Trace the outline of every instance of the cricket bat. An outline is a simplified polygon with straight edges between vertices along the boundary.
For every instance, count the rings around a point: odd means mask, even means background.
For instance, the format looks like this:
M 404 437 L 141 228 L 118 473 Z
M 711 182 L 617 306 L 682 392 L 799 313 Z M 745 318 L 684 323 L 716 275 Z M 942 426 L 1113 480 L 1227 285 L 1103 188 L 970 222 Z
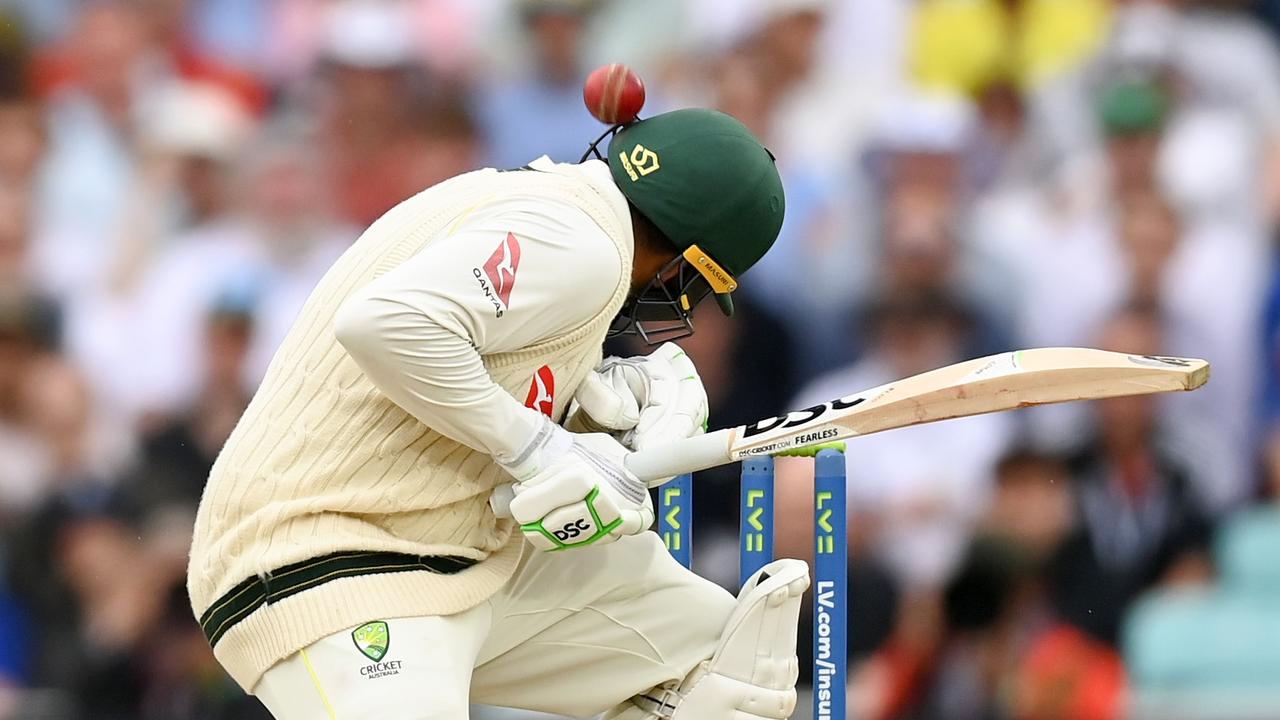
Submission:
M 1210 364 L 1200 359 L 1134 355 L 1087 348 L 1041 348 L 1009 352 L 957 363 L 752 424 L 713 431 L 668 445 L 634 452 L 625 458 L 626 468 L 651 486 L 674 476 L 726 464 L 754 456 L 787 453 L 806 446 L 832 442 L 913 425 L 1037 405 L 1123 396 L 1193 390 L 1207 383 Z M 493 505 L 504 510 L 510 499 L 509 486 L 496 490 Z
M 626 457 L 626 467 L 647 483 L 760 455 L 774 455 L 812 444 L 827 443 L 911 425 L 1044 404 L 1197 389 L 1208 381 L 1209 363 L 1198 359 L 1132 355 L 1087 348 L 1042 348 L 1009 352 L 961 362 L 793 412 L 742 426 L 714 431 L 658 448 L 641 450 Z

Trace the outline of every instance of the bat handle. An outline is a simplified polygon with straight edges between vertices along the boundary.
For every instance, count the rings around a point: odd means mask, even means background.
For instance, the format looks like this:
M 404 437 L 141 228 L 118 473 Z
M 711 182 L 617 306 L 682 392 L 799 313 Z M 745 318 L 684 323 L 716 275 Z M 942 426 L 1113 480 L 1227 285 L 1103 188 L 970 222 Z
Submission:
M 495 516 L 500 519 L 508 519 L 512 518 L 510 507 L 511 501 L 515 498 L 514 484 L 503 484 L 494 488 L 489 499 L 490 506 Z
M 731 430 L 723 429 L 678 441 L 665 446 L 640 450 L 626 456 L 624 463 L 627 469 L 648 485 L 652 487 L 673 477 L 733 462 L 728 450 Z
M 653 487 L 659 480 L 664 481 L 676 476 L 732 462 L 728 450 L 729 430 L 718 430 L 673 443 L 659 448 L 650 448 L 634 452 L 626 456 L 624 463 L 627 468 L 648 486 Z M 490 506 L 497 518 L 510 518 L 510 503 L 515 495 L 512 485 L 506 484 L 495 488 L 489 500 Z

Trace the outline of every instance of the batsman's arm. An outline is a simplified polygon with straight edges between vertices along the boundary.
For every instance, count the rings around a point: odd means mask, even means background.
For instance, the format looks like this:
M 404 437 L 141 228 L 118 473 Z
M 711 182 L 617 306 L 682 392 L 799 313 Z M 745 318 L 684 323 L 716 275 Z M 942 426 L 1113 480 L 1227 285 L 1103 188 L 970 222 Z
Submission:
M 612 243 L 569 243 L 558 233 L 548 233 L 549 221 L 530 218 L 526 212 L 496 212 L 476 219 L 473 224 L 431 242 L 408 259 L 355 291 L 342 303 L 335 318 L 334 335 L 377 388 L 423 424 L 464 445 L 496 457 L 516 456 L 540 426 L 539 414 L 496 383 L 484 365 L 482 355 L 514 351 L 561 334 L 589 319 L 594 308 L 603 306 L 613 288 L 595 277 L 609 278 L 609 260 L 621 267 Z M 571 215 L 565 223 L 591 223 Z M 495 267 L 494 258 L 507 261 L 510 267 Z M 582 302 L 563 302 L 566 295 Z
M 335 337 L 373 384 L 390 399 L 427 426 L 463 444 L 491 455 L 516 454 L 526 438 L 534 433 L 538 420 L 535 412 L 523 406 L 492 380 L 470 338 L 458 332 L 453 325 L 414 303 L 409 303 L 396 284 L 399 279 L 389 274 L 353 295 L 341 306 L 335 319 Z M 509 429 L 504 433 L 493 433 L 494 426 Z

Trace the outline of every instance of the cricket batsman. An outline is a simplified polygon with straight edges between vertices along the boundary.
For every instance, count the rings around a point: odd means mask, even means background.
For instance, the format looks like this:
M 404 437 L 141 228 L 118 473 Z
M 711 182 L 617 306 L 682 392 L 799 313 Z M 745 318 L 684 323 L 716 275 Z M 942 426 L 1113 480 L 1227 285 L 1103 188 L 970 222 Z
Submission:
M 744 720 L 789 718 L 795 703 L 797 623 L 809 571 L 803 562 L 780 559 L 753 576 L 736 598 L 674 563 L 654 533 L 648 488 L 623 465 L 627 454 L 703 432 L 707 398 L 691 361 L 669 340 L 692 333 L 691 310 L 709 295 L 729 314 L 737 277 L 771 248 L 782 224 L 785 198 L 773 157 L 739 121 L 710 110 L 685 108 L 616 127 L 605 157 L 558 165 L 544 157 L 513 171 L 485 169 L 458 176 L 406 200 L 372 224 L 313 291 L 213 468 L 196 520 L 187 582 L 194 610 L 220 664 L 280 720 L 342 719 L 414 720 L 467 718 L 470 702 L 625 720 Z M 637 333 L 657 349 L 642 357 L 603 359 L 602 344 L 613 333 Z M 490 509 L 492 492 L 511 484 L 510 520 Z

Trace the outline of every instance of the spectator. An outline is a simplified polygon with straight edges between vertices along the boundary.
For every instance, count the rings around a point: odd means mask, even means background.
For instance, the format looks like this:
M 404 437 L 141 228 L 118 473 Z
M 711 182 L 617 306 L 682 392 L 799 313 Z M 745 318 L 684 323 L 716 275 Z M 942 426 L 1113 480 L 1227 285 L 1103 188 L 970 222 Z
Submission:
M 1062 458 L 1028 449 L 1014 449 L 1001 458 L 995 469 L 996 490 L 978 530 L 980 536 L 998 538 L 1025 553 L 1033 564 L 1044 566 L 1070 531 L 1075 519 L 1070 485 L 1071 479 L 1069 469 Z
M 1025 298 L 1019 333 L 1030 346 L 1082 346 L 1097 335 L 1108 314 L 1122 302 L 1127 292 L 1123 258 L 1111 234 L 1111 199 L 1130 191 L 1155 189 L 1155 158 L 1168 110 L 1168 95 L 1153 83 L 1121 81 L 1106 87 L 1098 104 L 1098 121 L 1106 135 L 1106 160 L 1096 175 L 1077 178 L 1071 187 L 1067 212 L 1042 236 L 1028 238 L 1028 257 L 1035 261 L 1025 266 L 1027 285 L 1036 289 Z
M 30 271 L 33 263 L 32 242 L 30 230 L 31 194 L 22 183 L 6 183 L 0 180 L 0 289 L 0 294 L 9 300 L 27 296 L 45 296 L 44 289 Z
M 821 43 L 832 8 L 826 0 L 795 0 L 784 3 L 760 3 L 757 17 L 742 32 L 742 39 L 759 58 L 756 72 L 769 108 L 771 145 L 778 156 L 821 177 L 842 178 L 848 171 L 847 163 L 857 152 L 872 124 L 874 111 L 860 94 L 840 92 L 851 80 L 857 82 L 860 78 L 856 67 L 834 67 L 823 63 Z
M 1038 119 L 1042 103 L 1034 94 L 1022 91 L 1007 71 L 980 88 L 975 101 L 979 122 L 965 157 L 965 180 L 971 184 L 971 198 L 957 209 L 959 235 L 977 284 L 985 289 L 986 305 L 996 321 L 1012 335 L 1019 326 L 1019 309 L 1028 305 L 1041 290 L 1031 279 L 1045 262 L 1046 246 L 1060 232 L 1061 214 L 1054 197 L 1055 173 L 1060 170 L 1053 146 L 1043 122 Z
M 969 319 L 968 335 L 962 353 L 966 358 L 994 353 L 1012 348 L 1007 322 L 1009 318 L 998 315 L 994 309 L 1001 306 L 993 297 L 981 292 L 979 283 L 968 281 L 962 248 L 956 237 L 956 222 L 952 206 L 943 203 L 924 187 L 906 185 L 888 199 L 878 281 L 880 292 L 891 295 L 914 294 L 938 294 L 950 296 Z
M 1068 4 L 1049 0 L 1024 0 L 1020 2 L 999 2 L 995 0 L 964 0 L 960 2 L 926 0 L 917 4 L 911 28 L 912 54 L 909 62 L 919 84 L 927 88 L 964 92 L 975 91 L 1009 68 L 1017 69 L 1019 85 L 1030 87 L 1083 63 L 1103 42 L 1109 6 L 1101 0 L 1082 0 Z
M 844 187 L 851 183 L 850 168 L 834 168 L 831 164 L 798 156 L 780 160 L 780 168 L 787 191 L 787 211 L 780 234 L 770 253 L 752 268 L 746 291 L 775 314 L 786 315 L 794 327 L 797 363 L 791 366 L 794 377 L 804 379 L 833 368 L 849 358 L 855 346 L 843 332 L 851 306 L 861 297 L 870 268 L 868 243 L 860 239 L 861 229 L 854 224 L 849 206 L 859 200 Z M 716 88 L 718 108 L 741 119 L 769 143 L 774 142 L 773 130 L 785 121 L 787 94 L 792 88 L 771 86 L 781 80 L 767 77 L 768 55 L 749 48 L 727 55 L 717 67 Z M 804 82 L 805 67 L 789 69 L 788 85 Z M 804 10 L 799 19 L 779 21 L 791 23 L 813 23 L 812 10 Z M 791 59 L 791 65 L 810 61 Z
M 581 101 L 582 85 L 588 70 L 582 66 L 583 34 L 595 4 L 594 0 L 522 0 L 512 4 L 530 45 L 517 70 L 509 77 L 487 79 L 477 90 L 475 106 L 488 150 L 484 164 L 500 168 L 520 167 L 544 153 L 557 162 L 572 162 L 581 157 L 591 139 L 601 134 L 603 128 L 586 110 Z
M 36 452 L 25 452 L 32 449 L 21 425 L 21 388 L 29 367 L 36 355 L 37 349 L 29 323 L 29 317 L 19 303 L 9 299 L 0 304 L 0 448 L 4 449 L 5 465 L 0 471 L 0 511 L 0 516 L 7 515 L 15 505 L 25 504 L 29 495 L 34 495 L 40 464 Z
M 253 331 L 251 317 L 246 308 L 225 305 L 214 309 L 206 320 L 202 348 L 205 360 L 199 364 L 204 374 L 200 389 L 193 403 L 179 414 L 143 435 L 137 467 L 125 488 L 128 500 L 138 512 L 148 516 L 175 506 L 190 511 L 197 503 L 216 456 L 248 403 L 249 396 L 244 385 L 245 368 Z
M 432 90 L 414 65 L 413 45 L 407 5 L 392 3 L 374 3 L 346 0 L 333 4 L 325 20 L 320 56 L 321 96 L 316 99 L 321 123 L 319 142 L 324 144 L 334 187 L 338 219 L 363 228 L 400 201 L 424 189 L 416 184 L 414 174 L 416 160 L 412 112 L 418 99 Z
M 478 168 L 481 163 L 483 147 L 476 119 L 467 108 L 462 98 L 452 93 L 441 93 L 438 97 L 415 108 L 413 113 L 410 144 L 414 147 L 410 155 L 417 165 L 410 173 L 410 185 L 414 193 L 459 174 Z
M 25 84 L 16 79 L 0 79 L 0 182 L 25 190 L 33 180 L 45 148 L 45 129 L 40 107 L 25 90 Z M 18 65 L 8 71 L 16 74 L 26 69 Z
M 258 139 L 253 159 L 243 169 L 242 192 L 234 212 L 178 237 L 159 256 L 141 283 L 134 322 L 140 323 L 137 365 L 132 369 L 147 378 L 146 383 L 133 386 L 135 407 L 167 414 L 191 406 L 198 394 L 205 320 L 220 303 L 233 302 L 252 309 L 254 333 L 243 380 L 246 390 L 256 386 L 297 310 L 321 275 L 354 237 L 355 232 L 335 223 L 329 212 L 327 179 L 315 158 L 308 153 L 305 138 L 288 135 L 287 128 Z
M 484 32 L 505 3 L 458 0 L 342 0 L 320 3 L 309 0 L 279 0 L 265 5 L 244 0 L 206 0 L 196 4 L 196 30 L 207 38 L 215 34 L 235 35 L 231 41 L 243 45 L 252 58 L 248 64 L 256 67 L 269 79 L 288 86 L 306 77 L 316 63 L 336 43 L 347 47 L 383 45 L 386 56 L 408 55 L 411 64 L 424 66 L 430 74 L 464 81 L 482 60 L 502 51 L 494 43 L 482 43 Z M 216 23 L 207 22 L 210 16 L 218 17 Z M 484 58 L 477 54 L 483 46 Z
M 140 141 L 146 164 L 144 181 L 158 181 L 159 187 L 141 189 L 149 207 L 172 204 L 180 208 L 181 217 L 173 228 L 165 227 L 160 230 L 171 232 L 214 222 L 229 212 L 231 201 L 230 172 L 234 163 L 242 155 L 254 129 L 254 121 L 243 102 L 217 86 L 207 83 L 178 82 L 170 84 L 158 96 L 155 108 L 143 126 Z
M 975 107 L 962 98 L 934 94 L 916 93 L 891 102 L 880 141 L 868 159 L 870 171 L 880 190 L 877 205 L 880 241 L 876 247 L 879 268 L 871 281 L 879 292 L 915 291 L 942 292 L 955 296 L 974 320 L 972 344 L 965 348 L 966 354 L 994 352 L 1008 348 L 1013 320 L 1006 308 L 1013 305 L 998 279 L 999 269 L 961 243 L 963 213 L 974 188 L 966 170 L 966 155 L 977 136 Z
M 42 456 L 42 471 L 36 497 L 41 502 L 47 496 L 95 497 L 109 493 L 118 471 L 128 458 L 128 436 L 121 433 L 121 429 L 105 421 L 83 376 L 66 361 L 56 355 L 45 355 L 32 362 L 23 380 L 20 398 L 20 418 Z
M 1154 589 L 1138 602 L 1125 619 L 1124 646 L 1126 662 L 1132 672 L 1134 688 L 1132 706 L 1134 716 L 1216 715 L 1243 717 L 1268 714 L 1274 701 L 1274 679 L 1280 667 L 1280 654 L 1272 640 L 1280 629 L 1280 616 L 1273 612 L 1280 588 L 1274 557 L 1280 550 L 1280 509 L 1276 506 L 1277 486 L 1274 481 L 1268 489 L 1268 503 L 1236 513 L 1224 523 L 1214 542 L 1213 563 L 1217 573 L 1211 578 L 1205 573 L 1182 575 L 1181 582 Z
M 61 51 L 46 54 L 37 70 L 37 87 L 48 99 L 49 146 L 40 168 L 36 233 L 41 237 L 40 270 L 56 291 L 65 295 L 101 279 L 114 258 L 115 246 L 125 204 L 126 189 L 132 185 L 137 163 L 133 153 L 138 124 L 153 93 L 165 77 L 147 60 L 150 56 L 141 9 L 126 2 L 100 2 L 83 5 Z
M 80 288 L 67 299 L 68 350 L 79 366 L 84 368 L 101 401 L 128 417 L 148 408 L 139 405 L 140 388 L 147 387 L 146 357 L 137 355 L 148 344 L 137 333 L 153 329 L 137 318 L 162 310 L 138 305 L 155 299 L 141 297 L 144 282 L 156 261 L 173 253 L 174 238 L 184 239 L 190 234 L 216 234 L 224 229 L 234 210 L 233 163 L 241 154 L 253 128 L 248 112 L 235 97 L 212 85 L 174 83 L 157 93 L 155 110 L 141 125 L 139 139 L 139 171 L 120 225 L 120 239 L 102 283 Z
M 31 658 L 36 684 L 52 683 L 67 688 L 74 677 L 73 666 L 78 663 L 76 645 L 63 631 L 72 633 L 70 597 L 60 592 L 66 587 L 49 581 L 48 569 L 55 566 L 54 544 L 61 527 L 60 519 L 66 513 L 96 511 L 111 500 L 114 474 L 122 459 L 106 445 L 107 429 L 96 421 L 91 397 L 83 380 L 63 359 L 46 354 L 31 361 L 23 377 L 17 419 L 37 459 L 35 483 L 26 502 L 26 514 L 19 515 L 8 538 L 15 548 L 10 568 L 15 588 L 28 603 L 42 632 L 40 651 Z M 94 575 L 103 586 L 111 584 L 111 576 Z
M 917 611 L 917 621 L 938 622 L 918 627 L 904 624 L 855 674 L 852 689 L 860 717 L 1033 718 L 1118 718 L 1123 695 L 1124 677 L 1117 654 L 1055 619 L 1046 594 L 1046 569 L 1071 528 L 1072 518 L 1069 471 L 1061 459 L 1026 449 L 1009 452 L 996 467 L 993 501 L 960 565 L 941 596 L 938 620 Z

